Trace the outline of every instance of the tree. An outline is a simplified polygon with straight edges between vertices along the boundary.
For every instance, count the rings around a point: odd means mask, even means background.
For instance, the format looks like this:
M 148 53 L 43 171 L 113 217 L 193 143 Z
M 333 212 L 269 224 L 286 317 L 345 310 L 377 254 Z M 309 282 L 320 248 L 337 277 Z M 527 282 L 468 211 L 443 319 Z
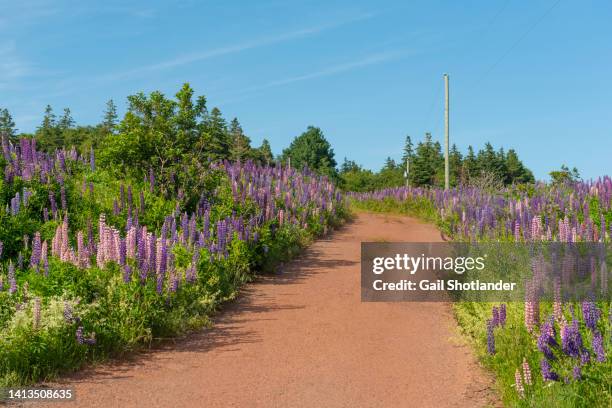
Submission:
M 209 116 L 206 121 L 204 127 L 206 135 L 205 139 L 206 149 L 210 158 L 215 159 L 224 159 L 229 157 L 230 144 L 226 122 L 222 115 L 220 110 L 215 106 L 211 111 Z
M 59 147 L 63 144 L 62 134 L 56 122 L 56 117 L 51 106 L 47 105 L 45 109 L 43 120 L 37 129 L 35 136 L 38 141 L 41 148 L 48 151 L 52 151 Z
M 240 162 L 242 161 L 251 155 L 251 151 L 250 140 L 247 136 L 245 136 L 242 128 L 237 118 L 234 118 L 230 124 L 229 135 L 231 140 L 230 155 L 230 160 Z
M 432 142 L 432 134 L 426 133 L 424 142 L 420 142 L 417 146 L 413 162 L 411 165 L 410 176 L 411 185 L 418 186 L 434 185 L 439 184 L 441 172 L 443 180 L 443 159 L 440 152 L 441 148 L 439 142 Z
M 451 186 L 457 186 L 460 182 L 461 178 L 462 160 L 462 155 L 455 144 L 453 144 L 450 150 L 449 155 L 449 167 L 450 179 L 449 181 Z
M 117 121 L 118 117 L 115 103 L 111 98 L 106 104 L 106 109 L 104 113 L 103 118 L 102 127 L 107 131 L 105 132 L 111 133 L 115 131 L 117 125 Z
M 468 183 L 469 179 L 478 175 L 479 171 L 479 164 L 476 158 L 473 147 L 470 144 L 468 147 L 468 152 L 463 162 L 462 169 L 462 183 Z
M 332 176 L 336 175 L 336 163 L 333 150 L 320 129 L 316 127 L 309 126 L 306 131 L 299 136 L 295 138 L 289 147 L 282 152 L 282 161 L 285 162 L 290 158 L 292 166 L 300 169 L 306 165 L 311 169 L 321 174 Z
M 529 169 L 525 168 L 523 164 L 518 157 L 517 153 L 514 149 L 510 149 L 506 155 L 505 159 L 506 175 L 505 184 L 520 183 L 530 183 L 535 181 L 533 174 Z
M 75 122 L 71 115 L 71 112 L 69 108 L 64 108 L 63 114 L 59 121 L 57 125 L 59 129 L 63 131 L 64 130 L 73 128 L 75 124 Z
M 15 124 L 10 113 L 5 107 L 4 109 L 0 109 L 0 135 L 6 135 L 9 139 L 14 140 L 17 138 L 17 129 L 15 128 Z
M 575 166 L 571 171 L 564 163 L 559 170 L 555 170 L 550 172 L 549 174 L 552 180 L 552 183 L 557 185 L 562 184 L 575 182 L 580 180 L 580 175 L 577 168 Z
M 410 136 L 408 135 L 407 134 L 405 141 L 403 152 L 402 161 L 402 165 L 404 166 L 404 170 L 406 169 L 406 165 L 407 161 L 411 160 L 414 154 L 413 148 L 413 144 Z
M 263 139 L 261 146 L 257 149 L 256 155 L 258 160 L 263 164 L 269 165 L 274 159 L 270 144 L 268 140 L 267 139 Z

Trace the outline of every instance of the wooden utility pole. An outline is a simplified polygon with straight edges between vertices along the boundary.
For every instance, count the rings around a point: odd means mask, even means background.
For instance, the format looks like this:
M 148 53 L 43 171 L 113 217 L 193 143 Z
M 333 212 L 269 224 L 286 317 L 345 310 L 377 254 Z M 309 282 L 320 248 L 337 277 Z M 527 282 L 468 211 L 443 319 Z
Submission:
M 406 158 L 406 170 L 405 174 L 406 180 L 406 187 L 409 187 L 410 183 L 409 185 L 410 165 L 410 159 L 408 155 Z
M 445 170 L 445 189 L 448 190 L 449 188 L 449 125 L 449 78 L 448 74 L 444 74 L 445 100 L 444 118 L 445 124 L 445 143 L 444 148 Z

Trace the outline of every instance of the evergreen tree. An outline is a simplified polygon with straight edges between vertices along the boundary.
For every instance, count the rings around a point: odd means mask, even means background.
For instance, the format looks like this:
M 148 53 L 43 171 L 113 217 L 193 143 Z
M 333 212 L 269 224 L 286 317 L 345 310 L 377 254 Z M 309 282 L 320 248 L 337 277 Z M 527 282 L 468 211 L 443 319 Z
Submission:
M 15 128 L 15 124 L 10 113 L 5 107 L 4 109 L 0 109 L 0 135 L 6 135 L 9 139 L 14 140 L 17 138 L 17 129 Z
M 480 171 L 479 165 L 473 148 L 470 144 L 468 147 L 468 152 L 463 162 L 462 171 L 462 182 L 467 183 L 471 177 L 476 177 Z
M 56 125 L 55 121 L 56 117 L 51 106 L 47 105 L 45 109 L 45 113 L 44 115 L 42 124 L 39 127 L 39 129 L 44 131 L 48 131 L 55 127 Z
M 411 160 L 414 154 L 413 148 L 413 144 L 410 135 L 406 136 L 403 152 L 402 160 L 402 164 L 406 169 L 406 161 Z
M 335 177 L 337 173 L 335 168 L 337 163 L 334 158 L 334 153 L 329 143 L 324 136 L 322 130 L 316 127 L 309 126 L 306 131 L 299 136 L 295 138 L 289 147 L 283 151 L 282 157 L 282 161 L 286 162 L 290 157 L 292 166 L 299 169 L 303 168 L 305 165 L 309 168 L 319 173 Z
M 267 139 L 263 139 L 261 146 L 257 149 L 257 156 L 259 161 L 263 164 L 269 165 L 274 159 L 270 144 L 268 140 Z
M 117 125 L 117 121 L 118 117 L 115 103 L 111 98 L 106 104 L 106 109 L 104 113 L 103 118 L 102 126 L 107 132 L 111 133 L 115 131 Z
M 229 135 L 231 140 L 230 155 L 230 160 L 239 162 L 243 161 L 250 156 L 251 150 L 250 143 L 250 139 L 246 136 L 245 136 L 242 128 L 237 118 L 234 118 L 230 123 Z
M 75 124 L 75 122 L 71 115 L 71 112 L 69 108 L 64 108 L 63 114 L 59 121 L 57 125 L 59 129 L 63 131 L 64 130 L 73 128 Z
M 206 149 L 210 158 L 215 159 L 224 159 L 229 157 L 230 143 L 228 135 L 227 126 L 226 122 L 222 115 L 220 110 L 216 107 L 211 110 L 206 122 L 205 129 L 207 136 L 207 144 Z
M 450 150 L 449 155 L 449 161 L 450 185 L 455 186 L 459 185 L 461 179 L 462 161 L 462 155 L 457 148 L 456 144 L 453 144 Z

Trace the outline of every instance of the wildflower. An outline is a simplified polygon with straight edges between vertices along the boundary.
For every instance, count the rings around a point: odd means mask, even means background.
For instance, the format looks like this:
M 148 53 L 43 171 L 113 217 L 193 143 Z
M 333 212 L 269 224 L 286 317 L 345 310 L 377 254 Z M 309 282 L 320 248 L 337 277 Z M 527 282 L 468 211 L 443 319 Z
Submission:
M 601 311 L 597 307 L 594 302 L 590 301 L 582 301 L 582 311 L 584 320 L 586 327 L 593 331 L 596 329 L 596 325 L 601 315 Z
M 578 365 L 577 365 L 573 367 L 572 373 L 574 380 L 580 380 L 582 377 L 581 367 Z
M 532 385 L 532 379 L 530 367 L 525 357 L 523 360 L 522 366 L 524 381 L 526 385 Z
M 581 334 L 578 327 L 578 322 L 575 320 L 573 320 L 571 325 L 565 326 L 562 331 L 562 349 L 568 356 L 578 358 L 583 345 Z
M 498 307 L 494 306 L 492 308 L 492 320 L 491 322 L 493 327 L 500 326 L 499 311 Z
M 505 327 L 506 321 L 506 304 L 501 304 L 499 308 L 499 322 L 502 327 Z
M 596 357 L 596 361 L 601 362 L 605 362 L 606 360 L 602 334 L 598 331 L 593 332 L 592 347 Z
M 487 323 L 487 350 L 490 355 L 494 355 L 496 353 L 495 346 L 495 339 L 493 330 L 494 328 L 492 320 L 488 320 Z
M 517 391 L 521 399 L 525 397 L 525 392 L 521 377 L 521 375 L 519 369 L 517 368 L 515 372 L 515 384 Z
M 553 371 L 551 366 L 547 359 L 542 359 L 540 362 L 541 371 L 542 375 L 544 381 L 558 381 L 559 377 L 557 373 Z

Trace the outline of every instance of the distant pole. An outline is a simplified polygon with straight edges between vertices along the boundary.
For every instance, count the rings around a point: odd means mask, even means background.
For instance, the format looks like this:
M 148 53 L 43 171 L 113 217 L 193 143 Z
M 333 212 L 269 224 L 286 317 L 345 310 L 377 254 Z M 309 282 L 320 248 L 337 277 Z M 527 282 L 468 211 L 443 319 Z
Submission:
M 448 190 L 449 188 L 449 78 L 448 74 L 444 74 L 445 100 L 444 118 L 445 122 L 445 144 L 444 148 L 445 170 L 445 189 Z
M 406 187 L 409 187 L 410 162 L 409 160 L 410 160 L 408 156 L 406 158 L 406 171 L 405 175 L 406 179 Z

